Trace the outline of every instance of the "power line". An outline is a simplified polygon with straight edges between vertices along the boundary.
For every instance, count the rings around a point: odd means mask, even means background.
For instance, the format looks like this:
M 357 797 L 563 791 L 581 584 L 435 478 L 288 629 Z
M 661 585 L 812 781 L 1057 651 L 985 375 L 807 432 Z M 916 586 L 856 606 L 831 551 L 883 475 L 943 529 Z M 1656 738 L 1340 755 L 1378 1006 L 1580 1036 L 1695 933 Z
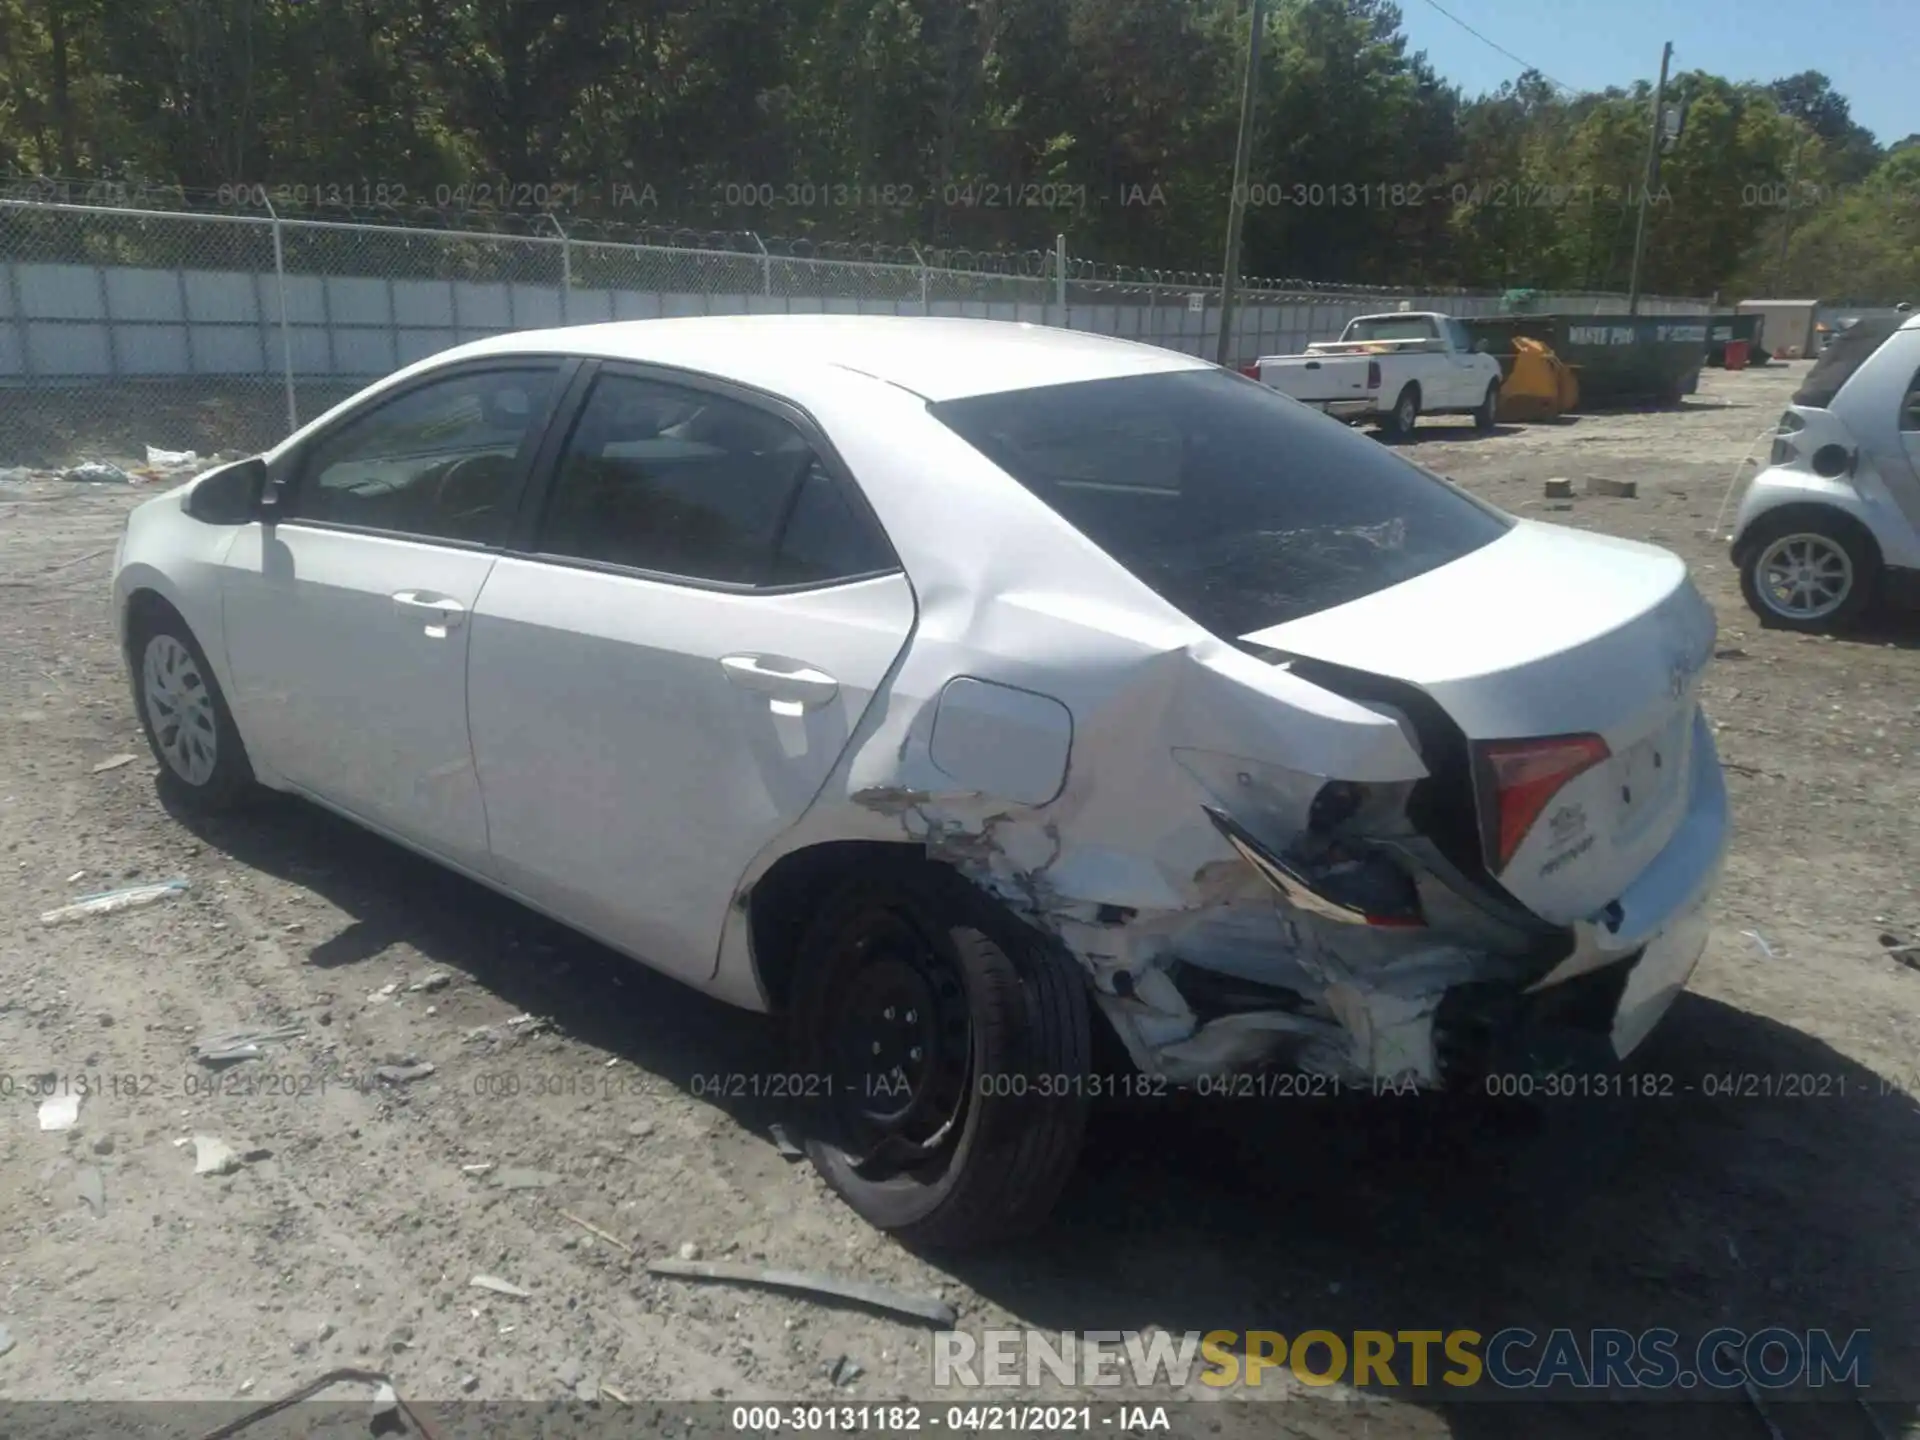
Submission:
M 1434 0 L 1424 0 L 1430 7 L 1491 48 L 1522 67 L 1523 71 L 1530 71 L 1539 74 L 1557 89 L 1570 94 L 1576 93 L 1572 88 L 1560 82 L 1488 37 L 1443 7 Z

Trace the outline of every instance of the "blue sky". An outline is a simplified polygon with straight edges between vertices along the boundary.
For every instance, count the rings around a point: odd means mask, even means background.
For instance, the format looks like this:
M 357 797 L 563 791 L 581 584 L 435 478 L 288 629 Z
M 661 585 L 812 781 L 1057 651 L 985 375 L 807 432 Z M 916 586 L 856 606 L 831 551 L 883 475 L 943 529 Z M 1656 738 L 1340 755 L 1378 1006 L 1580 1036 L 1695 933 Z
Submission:
M 1657 78 L 1661 45 L 1670 39 L 1675 47 L 1673 70 L 1703 69 L 1734 79 L 1767 80 L 1812 69 L 1824 72 L 1851 104 L 1853 118 L 1887 144 L 1920 130 L 1920 74 L 1914 46 L 1920 38 L 1920 0 L 1658 0 L 1437 0 L 1446 11 L 1552 78 L 1579 91 Z M 1493 89 L 1523 68 L 1437 11 L 1430 0 L 1399 0 L 1411 49 L 1424 49 L 1439 73 L 1473 95 Z

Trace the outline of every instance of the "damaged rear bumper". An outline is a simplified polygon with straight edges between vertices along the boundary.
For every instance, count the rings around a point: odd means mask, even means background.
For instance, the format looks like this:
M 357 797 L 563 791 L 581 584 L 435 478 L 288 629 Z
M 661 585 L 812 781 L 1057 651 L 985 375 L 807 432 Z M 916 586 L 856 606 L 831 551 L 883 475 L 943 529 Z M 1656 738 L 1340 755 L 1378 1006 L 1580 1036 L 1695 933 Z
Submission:
M 1626 891 L 1598 914 L 1557 931 L 1547 960 L 1500 955 L 1429 932 L 1393 937 L 1384 955 L 1363 914 L 1315 893 L 1306 878 L 1248 844 L 1246 834 L 1223 831 L 1273 890 L 1285 939 L 1299 954 L 1302 982 L 1286 1002 L 1209 1014 L 1178 966 L 1158 985 L 1127 985 L 1116 994 L 1096 976 L 1099 1000 L 1141 1065 L 1180 1084 L 1238 1070 L 1285 1064 L 1363 1087 L 1473 1088 L 1495 1074 L 1547 1074 L 1608 1068 L 1626 1058 L 1658 1023 L 1690 978 L 1709 937 L 1708 905 L 1725 859 L 1730 823 L 1723 776 L 1707 722 L 1696 713 L 1693 768 L 1687 815 L 1662 851 Z

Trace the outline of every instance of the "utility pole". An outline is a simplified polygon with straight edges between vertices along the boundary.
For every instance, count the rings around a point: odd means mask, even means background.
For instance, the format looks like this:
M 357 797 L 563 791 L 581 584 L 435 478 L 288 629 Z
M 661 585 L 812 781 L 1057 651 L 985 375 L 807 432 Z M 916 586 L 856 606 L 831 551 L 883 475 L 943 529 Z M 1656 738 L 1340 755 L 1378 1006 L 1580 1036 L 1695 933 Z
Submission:
M 1797 188 L 1797 178 L 1802 156 L 1810 131 L 1803 128 L 1790 165 L 1787 188 L 1786 205 L 1780 245 L 1770 289 L 1776 298 L 1781 295 L 1782 274 L 1787 261 L 1794 216 L 1794 201 Z
M 1639 206 L 1630 278 L 1629 315 L 1637 315 L 1649 198 L 1657 176 L 1662 135 L 1664 96 L 1673 49 L 1672 42 L 1664 44 L 1658 82 L 1652 101 L 1651 129 L 1642 193 Z
M 1224 367 L 1228 362 L 1231 342 L 1234 295 L 1240 259 L 1257 91 L 1259 59 L 1264 25 L 1266 0 L 1253 0 L 1250 35 L 1235 157 L 1221 297 L 1220 326 L 1215 361 Z

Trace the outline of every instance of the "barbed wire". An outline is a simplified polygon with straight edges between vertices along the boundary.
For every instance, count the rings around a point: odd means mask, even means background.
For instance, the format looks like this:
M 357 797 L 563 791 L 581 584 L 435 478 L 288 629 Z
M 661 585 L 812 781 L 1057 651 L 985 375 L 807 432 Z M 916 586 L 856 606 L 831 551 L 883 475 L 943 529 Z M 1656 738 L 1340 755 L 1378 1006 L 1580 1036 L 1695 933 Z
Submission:
M 151 181 L 129 171 L 88 178 L 0 174 L 0 199 L 133 215 L 143 212 L 256 219 L 291 226 L 353 226 L 388 232 L 409 232 L 425 243 L 438 243 L 450 235 L 560 241 L 640 247 L 759 259 L 952 271 L 964 274 L 1068 282 L 1086 292 L 1137 295 L 1163 291 L 1208 292 L 1222 288 L 1221 273 L 1067 256 L 1064 271 L 1054 250 L 996 250 L 884 240 L 855 240 L 815 235 L 775 236 L 748 230 L 643 221 L 570 211 L 473 204 L 382 203 L 372 190 L 331 196 L 315 186 L 310 193 L 256 184 L 198 188 Z M 1236 280 L 1236 289 L 1247 299 L 1462 297 L 1483 292 L 1451 285 L 1414 285 L 1249 275 Z M 462 199 L 466 193 L 453 186 L 449 196 Z

